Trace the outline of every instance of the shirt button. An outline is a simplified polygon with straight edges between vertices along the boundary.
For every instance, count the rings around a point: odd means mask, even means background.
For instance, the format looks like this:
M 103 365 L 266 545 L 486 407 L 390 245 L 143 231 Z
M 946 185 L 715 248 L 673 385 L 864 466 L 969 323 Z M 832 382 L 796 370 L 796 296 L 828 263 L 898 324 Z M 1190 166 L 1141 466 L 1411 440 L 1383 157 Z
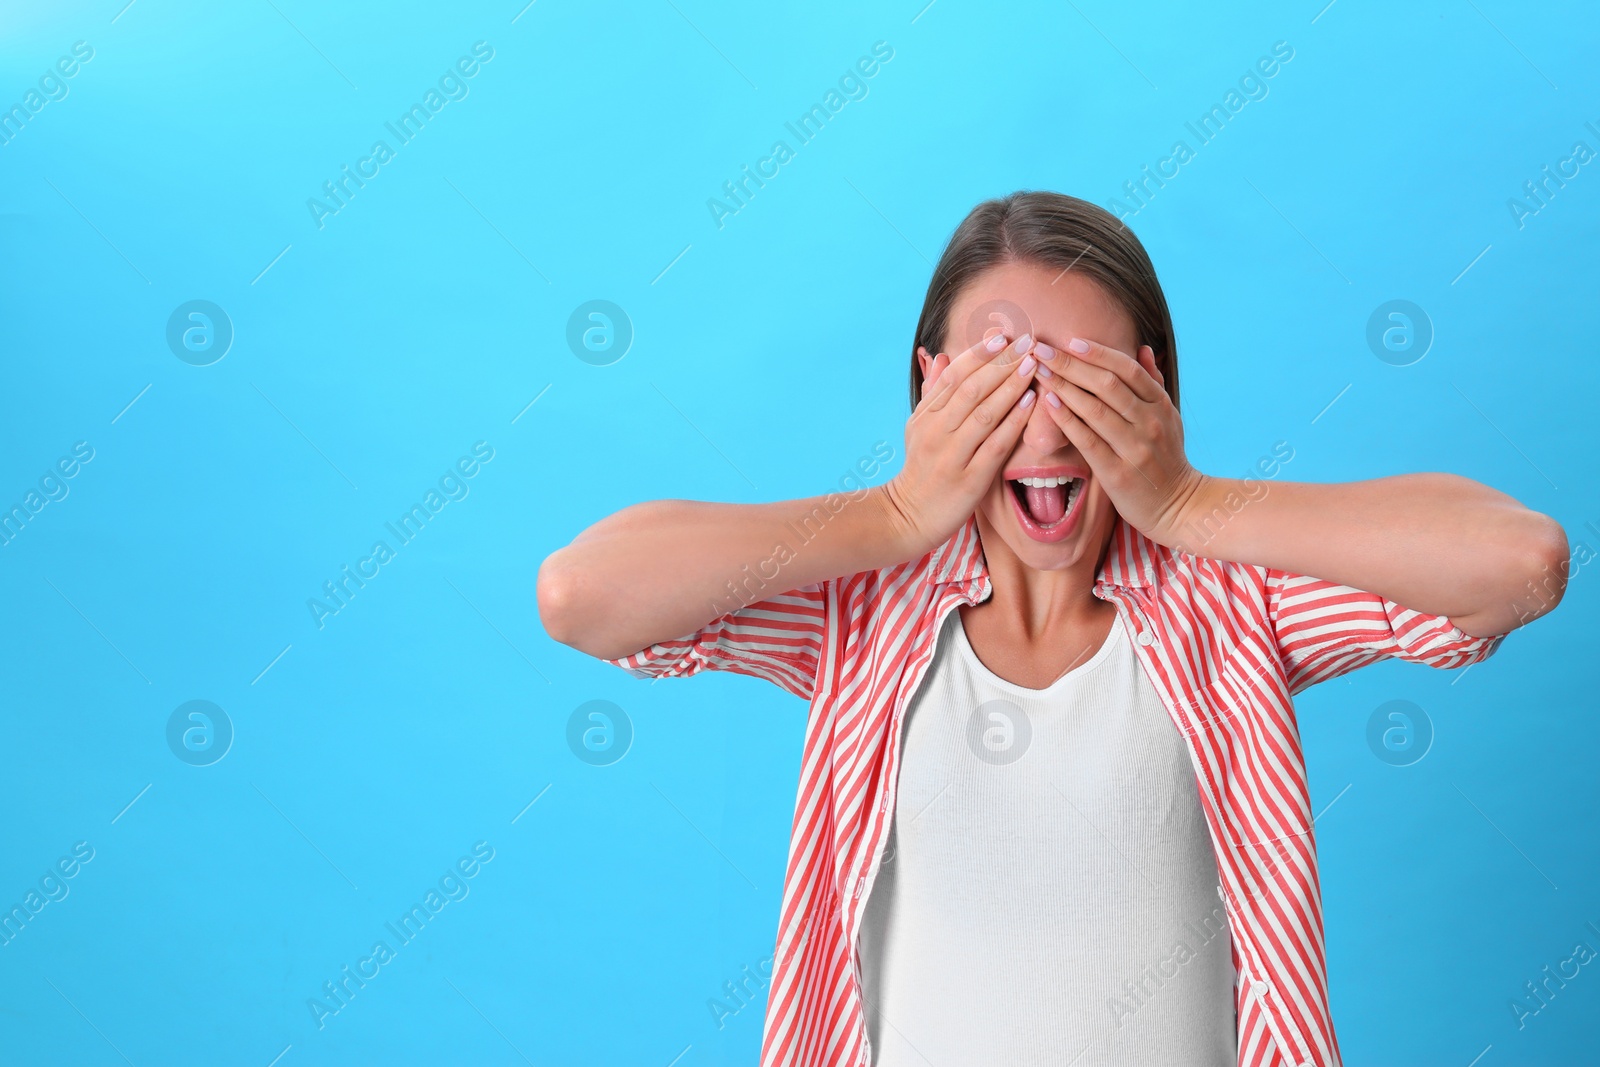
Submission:
M 1272 988 L 1269 981 L 1262 979 L 1257 979 L 1253 981 L 1253 987 L 1258 994 L 1262 996 L 1269 996 L 1272 992 Z
M 1142 646 L 1151 646 L 1155 641 L 1155 636 L 1148 630 L 1144 630 L 1139 633 L 1136 639 L 1137 643 Z

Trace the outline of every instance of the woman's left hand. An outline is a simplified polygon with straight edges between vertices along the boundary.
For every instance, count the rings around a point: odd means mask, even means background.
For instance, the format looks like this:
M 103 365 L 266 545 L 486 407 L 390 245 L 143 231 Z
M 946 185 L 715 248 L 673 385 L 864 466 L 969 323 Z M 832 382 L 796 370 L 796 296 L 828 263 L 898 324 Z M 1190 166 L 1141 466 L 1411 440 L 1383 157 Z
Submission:
M 1035 382 L 1044 400 L 1043 407 L 1070 442 L 1079 450 L 1122 518 L 1151 539 L 1168 546 L 1182 548 L 1179 536 L 1192 502 L 1199 497 L 1207 478 L 1189 463 L 1184 450 L 1181 417 L 1166 392 L 1150 346 L 1140 346 L 1137 357 L 1077 337 L 1042 363 Z

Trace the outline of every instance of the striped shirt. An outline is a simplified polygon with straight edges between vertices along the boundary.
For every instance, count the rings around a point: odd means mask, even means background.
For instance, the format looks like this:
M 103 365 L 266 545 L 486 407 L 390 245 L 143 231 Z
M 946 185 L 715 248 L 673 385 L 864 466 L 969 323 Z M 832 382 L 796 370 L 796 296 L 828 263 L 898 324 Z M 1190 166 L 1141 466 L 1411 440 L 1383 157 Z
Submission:
M 1388 656 L 1448 669 L 1486 659 L 1504 638 L 1468 636 L 1446 618 L 1417 613 L 1371 593 L 1284 571 L 1193 556 L 1158 545 L 1119 519 L 1092 592 L 1112 603 L 1190 753 L 1232 933 L 1239 1067 L 1338 1067 L 1340 1059 L 1328 1002 L 1322 913 L 1308 784 L 1291 694 Z M 902 716 L 929 666 L 943 619 L 958 606 L 983 602 L 993 593 L 973 518 L 922 559 L 773 594 L 710 622 L 701 631 L 610 661 L 641 677 L 683 677 L 709 668 L 765 678 L 810 703 L 763 1038 L 761 1067 L 866 1067 L 871 1060 L 861 994 L 858 939 L 866 891 L 879 865 L 894 809 Z

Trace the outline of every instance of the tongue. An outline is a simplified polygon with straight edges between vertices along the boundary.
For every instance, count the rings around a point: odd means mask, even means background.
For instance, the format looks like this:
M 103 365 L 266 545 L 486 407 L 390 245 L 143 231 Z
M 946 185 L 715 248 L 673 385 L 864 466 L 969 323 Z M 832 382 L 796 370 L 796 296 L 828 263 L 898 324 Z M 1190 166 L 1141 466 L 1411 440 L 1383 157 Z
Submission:
M 1067 485 L 1061 485 L 1050 487 L 1024 486 L 1030 516 L 1041 525 L 1048 525 L 1059 521 L 1065 514 Z

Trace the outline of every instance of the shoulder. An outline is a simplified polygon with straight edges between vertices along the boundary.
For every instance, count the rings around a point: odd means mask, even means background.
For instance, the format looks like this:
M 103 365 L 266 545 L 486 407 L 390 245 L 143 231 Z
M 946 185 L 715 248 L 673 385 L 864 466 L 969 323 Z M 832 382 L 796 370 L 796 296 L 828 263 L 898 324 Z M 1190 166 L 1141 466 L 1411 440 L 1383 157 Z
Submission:
M 832 610 L 830 624 L 840 636 L 840 651 L 848 654 L 874 648 L 914 645 L 924 629 L 930 627 L 940 602 L 952 596 L 976 602 L 986 597 L 989 586 L 975 519 L 971 519 L 942 543 L 920 557 L 834 579 L 824 583 Z
M 1248 612 L 1253 614 L 1266 604 L 1271 595 L 1272 573 L 1265 567 L 1217 559 L 1164 546 L 1118 519 L 1100 574 L 1100 585 L 1138 591 L 1159 602 L 1174 606 L 1188 606 L 1208 614 Z

